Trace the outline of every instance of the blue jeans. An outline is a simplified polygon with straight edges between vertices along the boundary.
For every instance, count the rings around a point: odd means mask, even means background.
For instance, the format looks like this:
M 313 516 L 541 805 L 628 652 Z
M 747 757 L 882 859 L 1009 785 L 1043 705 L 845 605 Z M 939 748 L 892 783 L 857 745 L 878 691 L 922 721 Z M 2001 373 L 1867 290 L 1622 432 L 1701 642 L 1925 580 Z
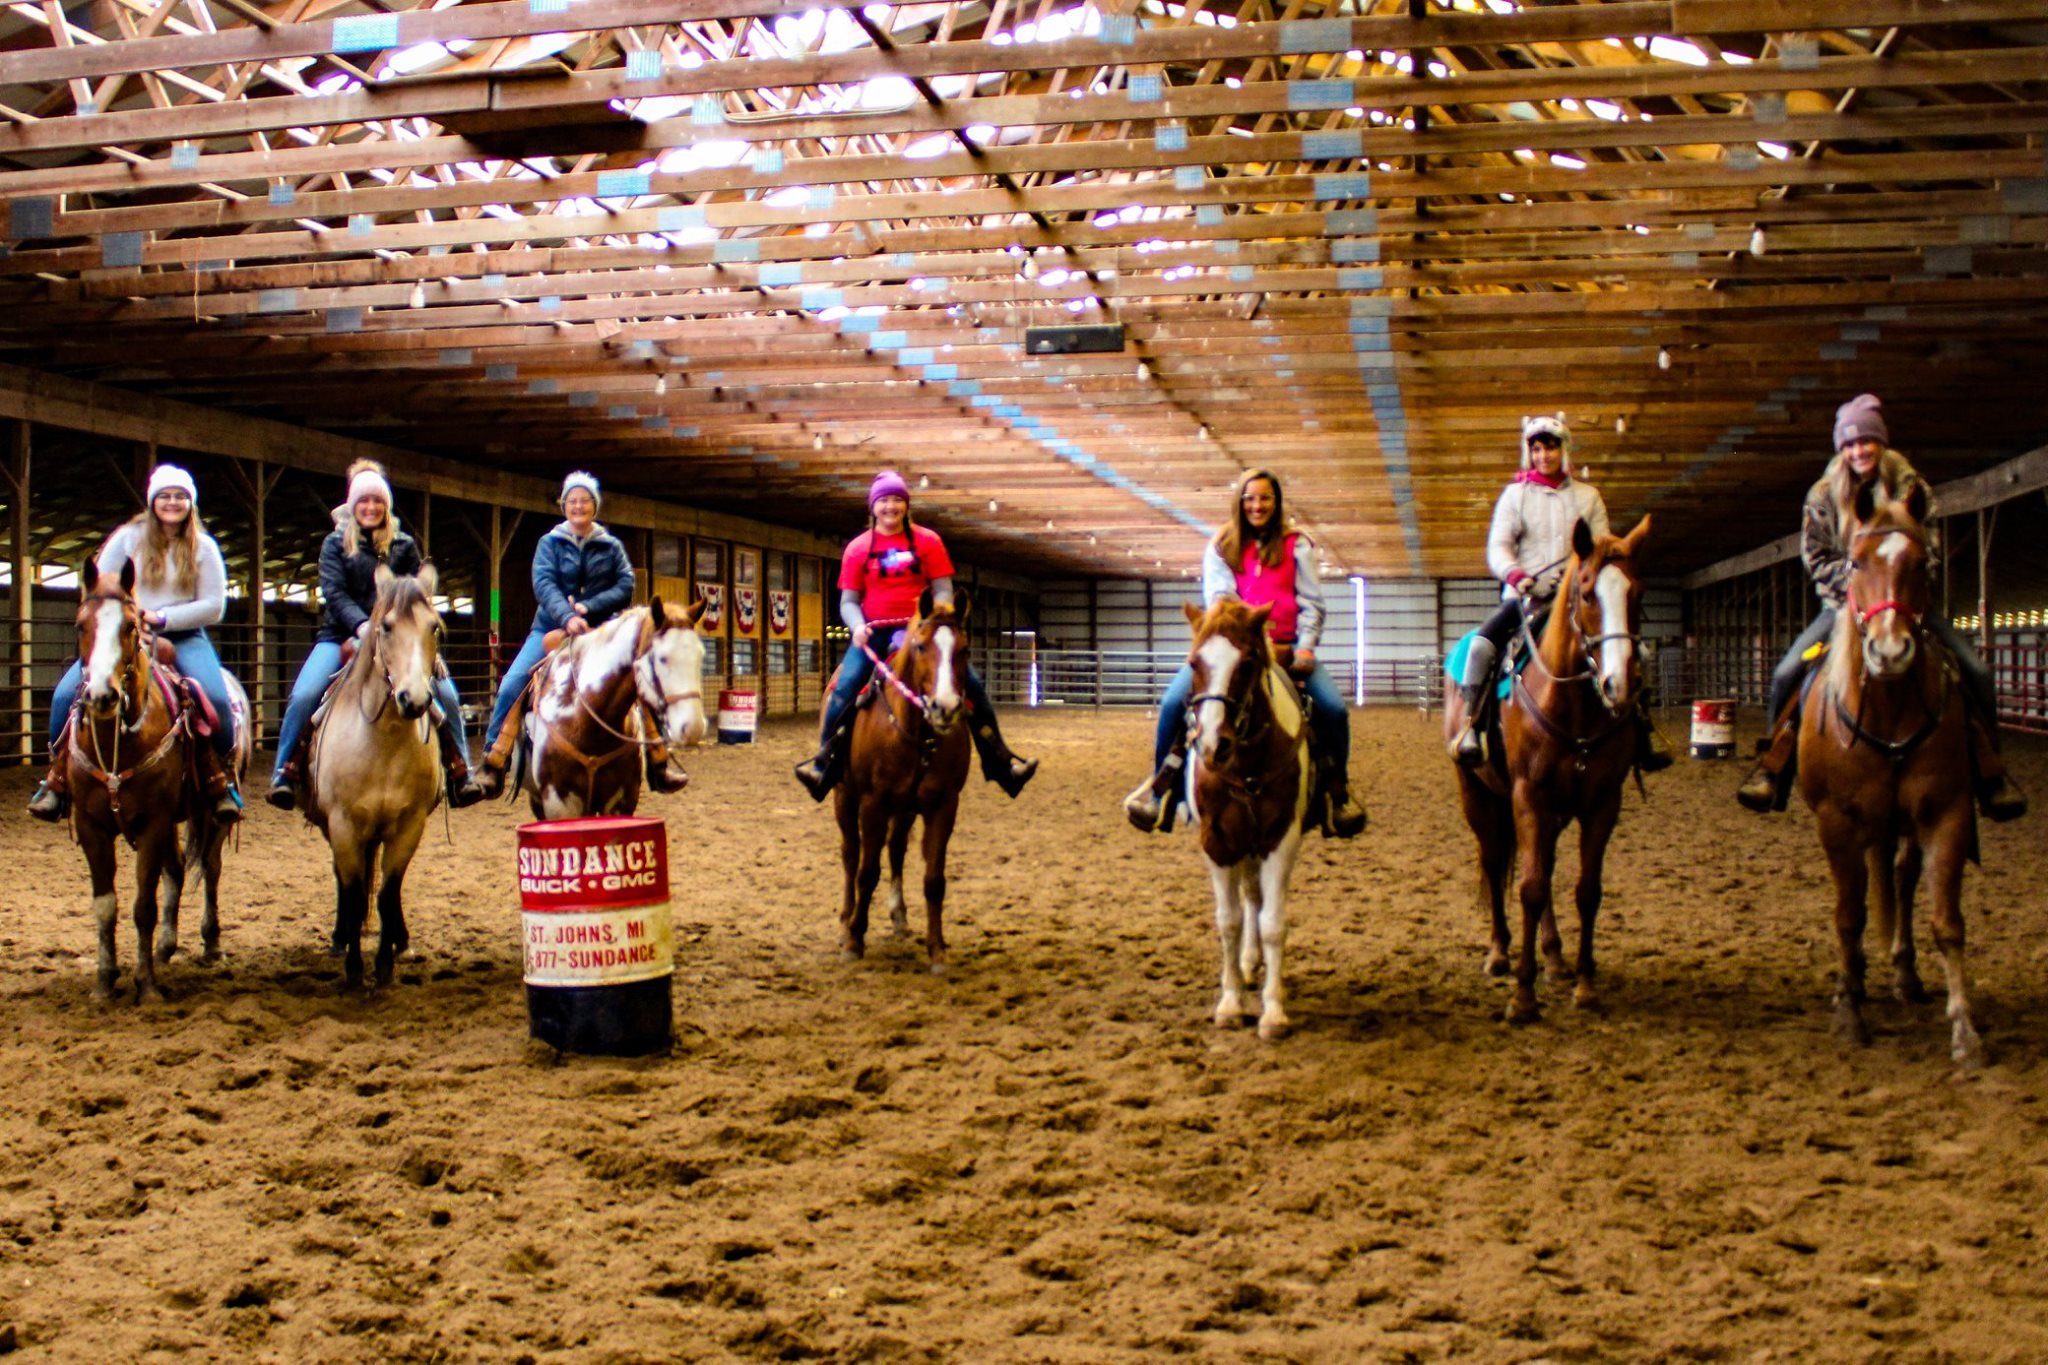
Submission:
M 506 717 L 529 682 L 532 673 L 545 654 L 545 631 L 537 622 L 501 680 L 485 735 L 485 746 L 487 750 L 495 743 Z
M 1326 760 L 1341 771 L 1347 767 L 1350 747 L 1347 703 L 1320 659 L 1308 674 L 1304 685 L 1311 704 L 1309 719 L 1318 760 Z M 1155 771 L 1161 767 L 1177 739 L 1186 729 L 1186 707 L 1192 693 L 1194 677 L 1191 666 L 1184 664 L 1176 673 L 1161 701 L 1155 736 Z
M 842 658 L 821 729 L 821 737 L 828 737 L 836 731 L 875 670 L 874 664 L 865 651 L 851 647 Z M 977 718 L 993 719 L 994 710 L 981 679 L 970 664 L 963 671 L 961 688 Z
M 337 641 L 320 640 L 315 642 L 293 685 L 280 726 L 272 780 L 274 785 L 281 781 L 283 766 L 295 749 L 331 677 L 340 666 L 341 646 Z M 451 679 L 437 676 L 434 683 L 435 693 L 466 763 L 469 758 L 459 695 Z
M 235 719 L 231 710 L 223 672 L 210 641 L 203 628 L 181 632 L 161 632 L 161 637 L 173 643 L 178 668 L 210 701 L 219 719 L 212 741 L 214 749 L 224 758 L 231 759 L 235 738 Z M 49 730 L 50 746 L 54 750 L 64 725 L 82 687 L 82 662 L 75 659 L 60 680 L 53 694 Z

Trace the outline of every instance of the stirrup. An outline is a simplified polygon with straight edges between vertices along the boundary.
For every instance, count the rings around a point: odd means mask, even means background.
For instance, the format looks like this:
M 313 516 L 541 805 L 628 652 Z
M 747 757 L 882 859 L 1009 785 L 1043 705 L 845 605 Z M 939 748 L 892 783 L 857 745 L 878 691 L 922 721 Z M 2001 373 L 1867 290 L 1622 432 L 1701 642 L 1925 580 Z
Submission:
M 1122 808 L 1133 827 L 1144 833 L 1170 833 L 1173 827 L 1177 803 L 1176 794 L 1171 783 L 1162 784 L 1160 776 L 1156 774 L 1142 783 L 1125 798 Z
M 829 745 L 817 754 L 794 767 L 794 775 L 814 801 L 821 803 L 834 785 L 829 779 Z
M 1743 807 L 1760 814 L 1768 814 L 1779 808 L 1781 778 L 1759 762 L 1736 791 L 1736 798 Z
M 1324 837 L 1347 839 L 1356 837 L 1366 829 L 1369 818 L 1367 812 L 1352 799 L 1347 791 L 1343 793 L 1332 792 L 1325 799 Z
M 503 793 L 507 775 L 505 769 L 494 763 L 492 756 L 486 756 L 475 775 L 474 784 L 483 799 L 493 799 Z
M 2026 814 L 2028 807 L 2027 797 L 2007 778 L 2001 778 L 1989 783 L 1980 783 L 1977 795 L 1977 802 L 1980 813 L 1986 818 L 2001 824 Z
M 233 782 L 229 782 L 226 789 L 221 795 L 214 799 L 212 811 L 214 819 L 222 826 L 231 825 L 239 821 L 243 815 L 243 802 L 238 789 Z
M 690 783 L 688 774 L 675 766 L 672 759 L 656 763 L 650 758 L 645 764 L 647 784 L 656 792 L 662 794 L 673 794 L 681 791 Z
M 266 800 L 269 805 L 283 811 L 293 811 L 296 807 L 296 798 L 292 785 L 286 780 L 274 780 L 266 795 Z
M 30 814 L 35 818 L 53 823 L 62 819 L 68 814 L 70 804 L 68 795 L 54 789 L 46 781 L 39 784 L 27 807 Z
M 1011 798 L 1015 799 L 1034 776 L 1039 766 L 1037 760 L 1024 760 L 1013 754 L 1006 754 L 1004 765 L 997 773 L 987 775 L 989 780 L 993 782 Z

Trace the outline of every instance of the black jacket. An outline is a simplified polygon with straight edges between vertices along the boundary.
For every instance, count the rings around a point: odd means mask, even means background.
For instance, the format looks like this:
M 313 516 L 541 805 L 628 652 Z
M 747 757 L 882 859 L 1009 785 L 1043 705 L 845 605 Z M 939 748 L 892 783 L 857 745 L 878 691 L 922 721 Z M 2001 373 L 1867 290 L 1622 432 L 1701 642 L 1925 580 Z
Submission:
M 381 557 L 373 550 L 369 535 L 358 535 L 358 551 L 351 557 L 343 552 L 343 529 L 337 526 L 323 542 L 320 558 L 320 587 L 324 606 L 323 624 L 317 638 L 338 643 L 353 637 L 359 625 L 367 619 L 377 597 L 375 571 L 380 564 L 387 564 L 395 575 L 416 575 L 423 561 L 416 541 L 396 525 L 388 551 Z

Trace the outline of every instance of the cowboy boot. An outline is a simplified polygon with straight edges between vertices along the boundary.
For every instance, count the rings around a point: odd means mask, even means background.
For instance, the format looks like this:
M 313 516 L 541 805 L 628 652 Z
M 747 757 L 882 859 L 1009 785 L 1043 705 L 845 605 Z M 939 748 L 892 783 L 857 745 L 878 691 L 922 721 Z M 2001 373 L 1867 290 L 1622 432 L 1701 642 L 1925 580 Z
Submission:
M 2025 814 L 2028 800 L 2011 781 L 1998 746 L 1995 732 L 1974 706 L 1968 711 L 1976 796 L 1980 813 L 1994 822 L 2006 822 Z
M 478 783 L 472 780 L 467 762 L 457 742 L 453 727 L 436 708 L 435 728 L 441 759 L 445 773 L 446 798 L 451 809 L 460 809 L 478 803 L 486 797 Z
M 188 741 L 194 745 L 193 764 L 203 795 L 212 802 L 212 815 L 220 826 L 232 825 L 241 819 L 243 810 L 242 798 L 227 765 L 208 739 L 188 734 Z
M 794 771 L 796 777 L 815 802 L 822 802 L 842 777 L 845 750 L 851 726 L 843 723 L 821 736 L 819 749 L 812 757 L 797 765 Z
M 1773 731 L 1769 746 L 1736 792 L 1737 801 L 1746 808 L 1759 813 L 1769 813 L 1785 809 L 1789 791 L 1784 772 L 1796 753 L 1798 732 L 1796 701 Z
M 1466 724 L 1453 741 L 1452 748 L 1453 756 L 1458 765 L 1470 769 L 1476 769 L 1485 763 L 1485 717 L 1483 713 L 1486 706 L 1489 682 L 1460 684 L 1459 692 L 1466 709 Z
M 494 799 L 503 792 L 511 759 L 523 722 L 524 700 L 523 694 L 512 706 L 501 725 L 496 739 L 482 759 L 475 776 L 475 786 L 483 799 Z
M 1364 831 L 1368 822 L 1367 812 L 1354 801 L 1348 790 L 1348 778 L 1342 769 L 1331 763 L 1326 769 L 1323 780 L 1325 799 L 1322 831 L 1326 838 L 1352 839 Z
M 1009 749 L 992 714 L 985 713 L 973 719 L 972 737 L 979 756 L 984 778 L 998 785 L 1013 800 L 1036 773 L 1038 766 L 1037 760 L 1023 760 Z
M 1668 744 L 1650 716 L 1646 701 L 1639 698 L 1635 712 L 1636 736 L 1635 765 L 1642 773 L 1655 773 L 1669 768 L 1674 763 L 1674 757 Z
M 646 781 L 651 789 L 662 794 L 672 794 L 680 791 L 688 784 L 689 776 L 675 762 L 661 730 L 652 713 L 643 706 L 644 727 L 654 737 L 644 750 Z
M 1187 742 L 1184 734 L 1177 738 L 1155 773 L 1124 798 L 1123 808 L 1131 824 L 1142 832 L 1171 832 L 1182 788 Z
M 68 755 L 71 741 L 72 723 L 68 718 L 52 750 L 50 766 L 28 804 L 28 811 L 35 818 L 52 823 L 62 820 L 68 814 L 70 806 L 68 791 Z
M 312 727 L 308 725 L 300 734 L 291 752 L 281 764 L 266 796 L 267 803 L 280 810 L 289 811 L 295 809 L 304 778 L 305 767 L 311 740 Z

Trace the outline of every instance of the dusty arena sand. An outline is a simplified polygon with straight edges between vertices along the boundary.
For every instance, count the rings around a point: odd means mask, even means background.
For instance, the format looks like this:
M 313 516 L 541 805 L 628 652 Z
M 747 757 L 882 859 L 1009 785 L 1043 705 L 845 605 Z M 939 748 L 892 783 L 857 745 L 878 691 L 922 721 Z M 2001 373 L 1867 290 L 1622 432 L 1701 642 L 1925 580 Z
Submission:
M 325 951 L 332 873 L 318 834 L 258 804 L 226 872 L 224 962 L 171 964 L 165 1006 L 96 1005 L 85 867 L 62 833 L 25 820 L 26 772 L 0 777 L 7 880 L 0 904 L 0 1345 L 26 1360 L 649 1361 L 2048 1360 L 2048 812 L 1987 834 L 1965 894 L 1990 1068 L 1959 1079 L 1938 1008 L 1873 1002 L 1874 1047 L 1844 1055 L 1827 1034 L 1833 931 L 1810 817 L 1754 818 L 1733 805 L 1734 765 L 1684 762 L 1624 812 L 1599 937 L 1607 1011 L 1575 1013 L 1565 985 L 1543 982 L 1544 1022 L 1521 1030 L 1495 1023 L 1506 989 L 1481 973 L 1484 930 L 1436 719 L 1384 709 L 1358 715 L 1354 774 L 1374 827 L 1353 845 L 1311 840 L 1295 879 L 1290 1040 L 1274 1044 L 1210 1026 L 1218 960 L 1208 887 L 1191 839 L 1137 836 L 1116 811 L 1149 748 L 1147 717 L 1049 711 L 1012 718 L 1014 738 L 1045 770 L 1015 806 L 976 780 L 954 846 L 950 978 L 926 975 L 921 947 L 878 933 L 865 963 L 834 954 L 838 864 L 831 822 L 787 777 L 808 736 L 795 721 L 767 725 L 757 746 L 697 752 L 689 791 L 648 805 L 670 823 L 679 946 L 674 1055 L 634 1062 L 555 1056 L 528 1042 L 511 859 L 519 807 L 477 808 L 436 823 L 407 887 L 413 948 L 388 992 L 349 994 Z M 2020 744 L 2016 766 L 2040 805 L 2048 796 L 2043 750 Z

